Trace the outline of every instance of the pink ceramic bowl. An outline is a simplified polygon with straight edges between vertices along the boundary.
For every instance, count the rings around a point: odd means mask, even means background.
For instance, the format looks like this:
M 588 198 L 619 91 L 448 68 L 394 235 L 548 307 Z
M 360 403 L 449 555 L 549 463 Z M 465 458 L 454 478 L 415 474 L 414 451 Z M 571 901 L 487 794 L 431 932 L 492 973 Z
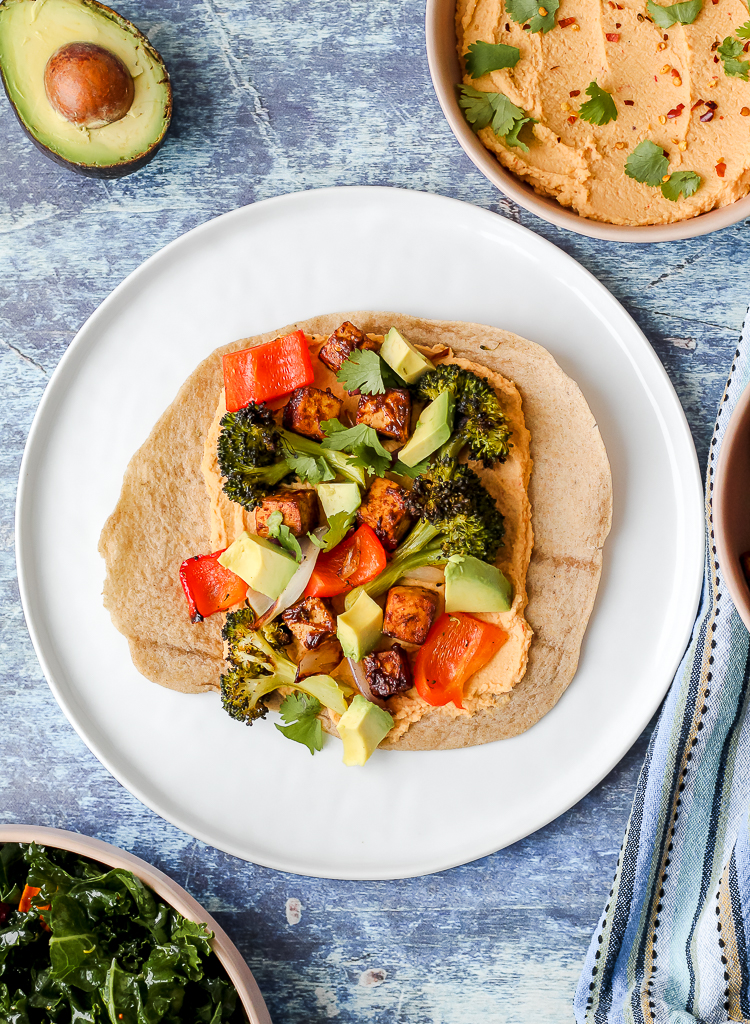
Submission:
M 725 434 L 714 480 L 713 522 L 717 556 L 730 595 L 744 623 L 750 630 L 750 591 L 740 563 L 740 556 L 750 550 L 750 385 L 736 405 Z
M 0 825 L 0 844 L 7 842 L 34 843 L 41 845 L 63 849 L 89 858 L 111 867 L 130 871 L 185 917 L 197 923 L 203 923 L 214 933 L 213 948 L 235 987 L 251 1024 L 273 1024 L 255 979 L 240 953 L 218 923 L 180 886 L 165 874 L 142 860 L 116 847 L 92 838 L 68 831 L 39 826 L 13 825 Z
M 434 88 L 445 116 L 460 145 L 479 170 L 502 192 L 521 206 L 552 224 L 590 237 L 623 242 L 660 242 L 694 237 L 720 229 L 750 217 L 750 196 L 725 207 L 674 224 L 632 227 L 607 224 L 589 219 L 561 206 L 555 199 L 540 196 L 529 186 L 503 167 L 483 145 L 469 126 L 457 102 L 456 87 L 462 81 L 458 58 L 454 23 L 455 0 L 427 0 L 426 15 L 426 39 L 428 60 Z

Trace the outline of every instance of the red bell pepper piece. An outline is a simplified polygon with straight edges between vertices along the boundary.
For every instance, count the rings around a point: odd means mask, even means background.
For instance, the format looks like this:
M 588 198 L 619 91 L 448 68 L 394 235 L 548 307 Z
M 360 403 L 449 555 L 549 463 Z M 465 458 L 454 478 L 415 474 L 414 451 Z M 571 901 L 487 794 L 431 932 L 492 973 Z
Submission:
M 208 555 L 196 555 L 184 561 L 180 567 L 179 576 L 188 604 L 191 621 L 196 623 L 217 612 L 223 611 L 245 600 L 248 586 L 240 577 L 220 564 L 218 558 L 226 548 Z
M 442 706 L 452 701 L 457 708 L 462 708 L 463 687 L 466 681 L 492 658 L 494 654 L 507 640 L 508 634 L 496 625 L 476 619 L 465 613 L 443 613 L 434 624 L 417 655 L 414 668 L 414 682 L 420 696 L 428 703 L 434 706 Z
M 22 893 L 18 908 L 19 912 L 26 913 L 36 908 L 32 902 L 33 898 L 37 896 L 41 890 L 36 887 L 30 886 L 26 884 Z M 43 929 L 49 932 L 50 930 L 42 915 L 40 915 L 40 921 Z M 50 910 L 49 904 L 38 906 L 37 910 Z M 6 904 L 0 904 L 0 908 L 6 906 Z
M 297 388 L 314 382 L 314 374 L 307 339 L 303 331 L 299 330 L 291 334 L 252 348 L 223 355 L 223 364 L 226 406 L 228 412 L 235 412 L 252 402 L 259 403 L 271 400 L 290 393 Z
M 304 592 L 304 597 L 331 597 L 341 594 L 373 579 L 383 571 L 387 564 L 386 552 L 374 531 L 368 524 L 363 524 L 358 529 L 329 552 L 322 552 L 318 557 L 309 582 Z

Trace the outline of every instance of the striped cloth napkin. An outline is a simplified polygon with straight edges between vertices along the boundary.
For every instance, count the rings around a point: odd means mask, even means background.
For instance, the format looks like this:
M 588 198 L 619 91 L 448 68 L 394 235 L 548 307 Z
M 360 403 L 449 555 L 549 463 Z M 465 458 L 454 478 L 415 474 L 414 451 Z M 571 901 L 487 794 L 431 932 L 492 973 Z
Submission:
M 689 646 L 666 698 L 642 768 L 609 899 L 591 943 L 574 1001 L 577 1024 L 628 1022 L 627 1024 L 750 1021 L 750 694 L 748 668 L 749 635 L 729 597 L 716 558 L 712 516 L 713 481 L 719 453 L 731 412 L 750 379 L 750 315 L 745 325 L 719 409 L 709 455 L 706 494 L 706 567 L 700 608 Z

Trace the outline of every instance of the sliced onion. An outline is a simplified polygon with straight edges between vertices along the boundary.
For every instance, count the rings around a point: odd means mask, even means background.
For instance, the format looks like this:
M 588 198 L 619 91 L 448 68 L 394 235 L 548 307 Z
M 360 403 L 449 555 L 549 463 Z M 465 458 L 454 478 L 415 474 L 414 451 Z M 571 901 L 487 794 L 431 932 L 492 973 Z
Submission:
M 386 704 L 371 691 L 362 662 L 357 662 L 350 658 L 346 658 L 355 684 L 360 693 L 369 701 L 386 710 Z
M 297 602 L 302 595 L 310 579 L 321 549 L 308 537 L 299 542 L 303 557 L 298 568 L 283 592 L 260 617 L 255 624 L 256 628 L 263 626 Z M 313 534 L 319 540 L 328 527 L 319 527 Z
M 257 618 L 263 615 L 274 603 L 273 599 L 268 597 L 260 592 L 248 587 L 246 597 L 247 601 Z
M 409 571 L 404 578 L 410 580 L 436 585 L 441 585 L 445 582 L 444 571 L 443 567 L 426 565 L 414 569 Z
M 329 674 L 342 661 L 342 651 L 338 641 L 329 640 L 316 649 L 305 651 L 298 664 L 295 682 L 312 675 L 321 674 Z

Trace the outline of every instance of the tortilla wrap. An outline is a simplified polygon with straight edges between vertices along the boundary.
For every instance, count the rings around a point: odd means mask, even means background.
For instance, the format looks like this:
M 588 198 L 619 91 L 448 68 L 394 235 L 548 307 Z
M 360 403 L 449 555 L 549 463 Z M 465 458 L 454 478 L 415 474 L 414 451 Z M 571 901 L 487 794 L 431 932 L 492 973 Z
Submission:
M 396 740 L 389 737 L 382 747 L 405 750 L 457 748 L 510 737 L 525 731 L 552 708 L 574 676 L 585 628 L 592 609 L 601 572 L 602 547 L 611 523 L 611 478 L 606 454 L 596 423 L 577 385 L 565 375 L 547 350 L 506 331 L 475 324 L 433 321 L 393 313 L 347 312 L 318 317 L 220 348 L 199 365 L 128 465 L 119 502 L 103 529 L 99 549 L 107 564 L 103 598 L 115 626 L 127 637 L 135 668 L 151 680 L 185 693 L 217 690 L 223 663 L 220 614 L 194 625 L 190 622 L 178 576 L 179 565 L 188 555 L 216 550 L 217 523 L 202 466 L 206 440 L 216 427 L 217 406 L 223 385 L 221 354 L 261 343 L 300 328 L 308 335 L 328 335 L 347 319 L 368 334 L 382 335 L 393 325 L 419 345 L 450 347 L 452 361 L 467 362 L 498 386 L 501 375 L 517 387 L 530 435 L 534 468 L 529 485 L 534 541 L 526 578 L 528 605 L 525 592 L 517 596 L 516 611 L 534 632 L 533 643 L 515 651 L 520 668 L 509 692 L 497 694 L 471 714 L 429 708 L 415 722 L 403 721 Z M 530 526 L 506 521 L 518 550 L 530 548 Z M 484 483 L 502 502 L 499 482 L 508 469 L 481 470 Z M 468 683 L 476 689 L 478 677 L 495 671 L 492 662 Z M 524 440 L 517 428 L 513 446 L 523 448 Z M 523 458 L 515 451 L 516 467 L 523 467 Z

